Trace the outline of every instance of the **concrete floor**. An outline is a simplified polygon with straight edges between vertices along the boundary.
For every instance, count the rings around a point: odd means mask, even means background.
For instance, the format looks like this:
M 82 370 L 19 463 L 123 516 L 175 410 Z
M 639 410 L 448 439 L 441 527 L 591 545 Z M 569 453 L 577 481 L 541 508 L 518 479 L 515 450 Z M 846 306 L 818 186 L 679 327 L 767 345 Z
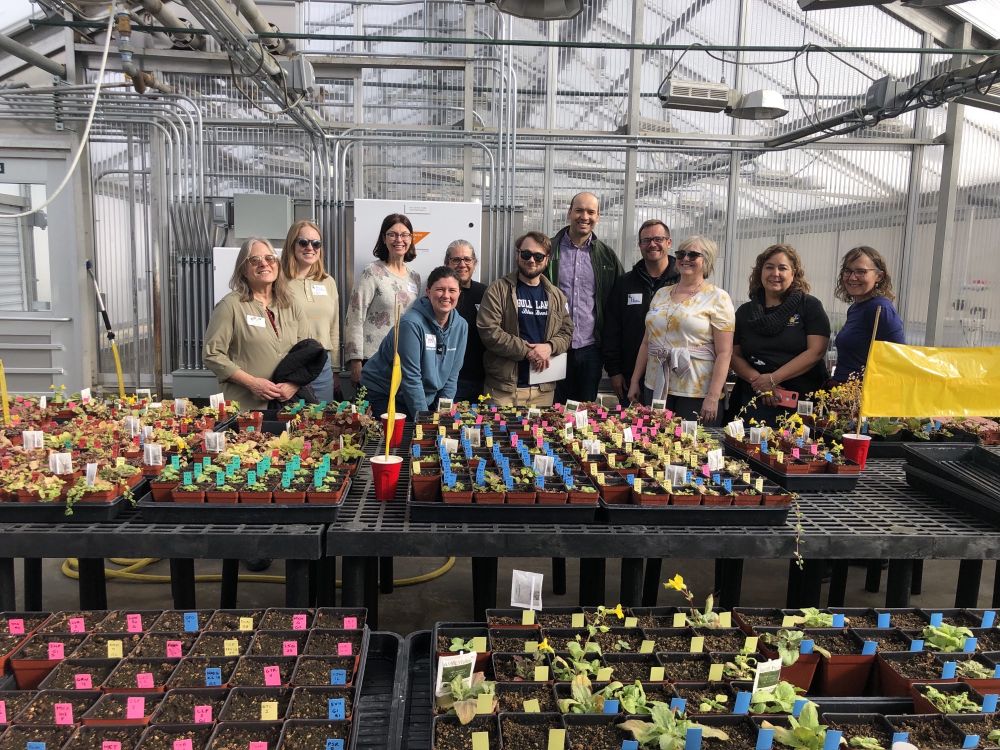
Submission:
M 444 575 L 426 583 L 396 588 L 394 592 L 381 598 L 379 629 L 404 634 L 432 627 L 436 621 L 469 621 L 472 616 L 471 587 L 471 566 L 468 559 L 457 559 L 453 568 Z M 141 574 L 165 576 L 164 583 L 136 583 L 108 578 L 108 608 L 162 609 L 171 607 L 168 564 L 163 560 L 144 569 Z M 741 605 L 745 606 L 784 606 L 788 561 L 767 560 L 745 565 Z M 498 582 L 498 606 L 508 605 L 512 568 L 544 573 L 546 577 L 543 605 L 548 606 L 575 605 L 580 571 L 574 560 L 568 563 L 567 595 L 557 597 L 551 593 L 551 566 L 549 558 L 501 559 Z M 932 561 L 925 564 L 922 593 L 912 598 L 912 605 L 944 608 L 953 607 L 958 569 L 958 561 Z M 61 573 L 62 560 L 49 559 L 44 562 L 43 601 L 46 611 L 78 607 L 77 582 Z M 714 580 L 712 560 L 664 560 L 663 580 L 679 572 L 700 602 L 711 589 Z M 240 581 L 238 603 L 240 607 L 284 606 L 284 586 L 278 583 Z M 876 594 L 864 592 L 865 568 L 851 566 L 847 590 L 847 606 L 884 606 L 885 575 L 883 571 L 882 592 Z M 445 562 L 443 558 L 398 558 L 395 562 L 396 580 L 433 571 Z M 197 584 L 198 607 L 209 608 L 218 607 L 219 585 L 216 581 Z M 991 603 L 995 565 L 989 561 L 984 566 L 978 606 L 988 607 Z M 610 559 L 607 568 L 607 604 L 618 602 L 619 561 Z M 196 562 L 197 575 L 218 574 L 222 566 L 217 560 Z M 659 605 L 683 605 L 680 594 L 660 589 Z M 277 560 L 265 575 L 282 576 L 283 564 Z M 19 588 L 22 580 L 19 563 L 16 576 Z M 108 561 L 108 570 L 120 567 Z M 19 589 L 17 601 L 22 602 L 22 593 Z

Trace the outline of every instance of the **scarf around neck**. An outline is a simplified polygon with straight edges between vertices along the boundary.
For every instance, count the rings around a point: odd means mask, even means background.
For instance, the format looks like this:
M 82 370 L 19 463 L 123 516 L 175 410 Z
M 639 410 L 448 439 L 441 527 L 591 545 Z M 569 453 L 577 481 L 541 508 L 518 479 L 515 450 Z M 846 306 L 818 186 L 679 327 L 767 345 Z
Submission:
M 750 301 L 752 312 L 747 324 L 760 335 L 769 336 L 777 335 L 786 325 L 789 319 L 800 306 L 804 297 L 803 291 L 797 290 L 790 292 L 782 303 L 772 309 L 764 309 L 764 293 L 762 289 Z

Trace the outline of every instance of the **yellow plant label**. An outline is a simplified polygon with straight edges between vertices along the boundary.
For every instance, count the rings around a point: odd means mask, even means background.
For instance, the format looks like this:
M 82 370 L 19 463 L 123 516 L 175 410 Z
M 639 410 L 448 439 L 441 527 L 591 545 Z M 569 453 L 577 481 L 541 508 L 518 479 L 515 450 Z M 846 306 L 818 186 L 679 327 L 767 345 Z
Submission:
M 482 693 L 477 696 L 476 713 L 479 714 L 491 714 L 493 709 L 493 703 L 495 695 L 491 693 Z
M 616 459 L 615 454 L 609 453 L 607 456 L 607 462 L 610 467 L 614 468 L 616 465 Z
M 252 631 L 254 627 L 253 617 L 239 617 L 239 631 Z
M 549 675 L 549 666 L 536 666 L 534 672 L 534 681 L 540 682 L 544 682 L 548 681 Z
M 535 625 L 535 614 L 534 610 L 527 609 L 522 612 L 522 625 Z
M 489 750 L 489 733 L 484 731 L 472 732 L 471 740 L 472 738 L 472 750 Z
M 238 656 L 240 651 L 240 645 L 238 639 L 228 639 L 224 641 L 224 656 Z
M 654 666 L 656 667 L 651 667 L 649 680 L 652 682 L 661 682 L 665 680 L 665 668 L 662 666 Z
M 674 613 L 673 620 L 673 627 L 686 627 L 686 614 L 682 612 Z
M 564 750 L 565 744 L 566 730 L 563 728 L 554 728 L 549 729 L 547 746 L 547 750 Z
M 494 447 L 493 446 L 493 437 L 491 436 L 486 436 L 485 439 L 485 447 L 490 448 Z
M 778 463 L 784 463 L 785 461 L 784 453 L 781 451 L 777 451 L 776 454 L 776 459 Z
M 758 492 L 763 493 L 764 487 L 764 481 L 763 477 L 758 477 L 755 481 L 755 488 Z
M 633 489 L 635 493 L 640 494 L 642 493 L 642 480 L 638 478 L 633 480 Z
M 485 653 L 488 651 L 487 640 L 486 636 L 479 636 L 471 639 L 473 651 L 477 653 Z
M 419 424 L 415 426 L 415 434 L 414 436 L 416 440 L 423 440 L 423 426 Z
M 598 467 L 596 463 L 591 463 L 590 466 L 590 475 L 595 477 L 598 473 Z
M 278 701 L 265 701 L 260 704 L 260 721 L 274 721 L 278 720 Z
M 639 653 L 644 654 L 649 654 L 654 652 L 655 646 L 655 641 L 646 639 L 648 640 L 643 640 L 640 646 Z
M 534 653 L 538 651 L 538 641 L 525 641 L 524 646 L 524 651 L 527 653 Z
M 743 472 L 741 478 L 743 482 L 749 485 L 751 481 L 751 473 L 749 472 Z
M 690 649 L 689 649 L 691 653 L 702 653 L 704 649 L 704 637 L 702 636 L 691 637 L 690 645 Z
M 581 628 L 585 627 L 585 617 L 583 613 L 575 613 L 571 615 L 571 627 L 576 628 Z
M 107 654 L 108 658 L 123 658 L 123 642 L 120 640 L 109 640 L 107 643 Z
M 417 475 L 421 474 L 421 463 L 418 459 L 412 462 L 412 469 L 414 474 Z
M 753 653 L 757 651 L 759 639 L 757 636 L 752 636 L 746 638 L 743 649 L 747 653 Z
M 596 679 L 599 681 L 608 681 L 612 679 L 613 671 L 613 667 L 603 667 L 598 669 Z
M 785 615 L 782 620 L 782 627 L 794 627 L 796 623 L 795 620 L 795 616 L 789 615 Z
M 709 682 L 720 682 L 723 678 L 723 672 L 724 664 L 711 664 L 710 666 L 708 678 Z
M 728 628 L 732 626 L 731 621 L 731 612 L 719 612 L 719 626 L 723 628 Z
M 599 485 L 605 485 L 606 483 L 605 477 L 604 473 L 600 472 L 598 472 L 596 476 Z
M 523 709 L 525 713 L 540 713 L 540 705 L 538 699 L 531 699 L 523 701 Z
M 624 627 L 629 628 L 634 628 L 638 627 L 638 621 L 637 617 L 631 616 L 625 618 Z
M 442 425 L 439 425 L 438 434 L 442 437 L 446 436 L 447 432 L 446 431 L 446 426 Z

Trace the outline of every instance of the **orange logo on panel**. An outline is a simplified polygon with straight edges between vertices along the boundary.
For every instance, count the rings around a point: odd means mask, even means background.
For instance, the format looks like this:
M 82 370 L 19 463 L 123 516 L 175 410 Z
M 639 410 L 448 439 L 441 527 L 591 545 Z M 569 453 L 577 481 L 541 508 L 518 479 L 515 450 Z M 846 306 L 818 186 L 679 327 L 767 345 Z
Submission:
M 430 232 L 422 231 L 414 231 L 413 233 L 412 244 L 415 246 L 423 239 L 430 234 Z

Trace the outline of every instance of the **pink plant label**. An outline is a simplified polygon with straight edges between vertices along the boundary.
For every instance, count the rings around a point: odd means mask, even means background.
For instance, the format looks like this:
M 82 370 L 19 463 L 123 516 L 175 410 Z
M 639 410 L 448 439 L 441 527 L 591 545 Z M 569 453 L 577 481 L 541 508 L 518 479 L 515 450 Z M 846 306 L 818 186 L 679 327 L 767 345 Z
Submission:
M 282 648 L 283 652 L 283 656 L 298 656 L 298 645 L 297 641 L 291 640 L 293 641 L 284 641 Z
M 705 464 L 701 466 L 701 472 L 704 477 L 710 477 L 710 470 L 708 464 Z
M 152 673 L 145 672 L 136 674 L 136 684 L 139 689 L 152 689 L 154 686 L 154 678 Z
M 6 705 L 5 701 L 0 700 L 0 724 L 7 724 Z
M 263 668 L 264 678 L 264 685 L 268 687 L 281 686 L 281 681 L 280 670 L 278 666 L 271 665 L 273 666 L 267 666 Z
M 106 741 L 102 741 L 102 750 L 121 750 L 121 743 L 117 741 L 112 741 L 108 740 Z
M 518 442 L 518 438 L 517 434 L 511 434 L 510 440 L 511 444 L 512 447 L 516 447 Z
M 305 630 L 307 627 L 307 618 L 306 614 L 296 614 L 292 616 L 292 630 Z
M 129 614 L 126 616 L 127 632 L 132 633 L 138 633 L 143 631 L 142 622 L 142 618 L 140 614 Z
M 352 644 L 349 642 L 339 642 L 337 645 L 337 656 L 351 656 L 353 652 L 352 651 Z
M 189 737 L 188 739 L 179 739 L 174 741 L 172 750 L 193 750 L 193 745 L 192 741 Z
M 343 625 L 344 629 L 357 629 L 358 625 L 357 617 L 345 617 L 343 620 Z
M 131 696 L 127 698 L 126 707 L 126 719 L 135 720 L 140 720 L 144 718 L 145 714 L 145 698 L 141 696 Z
M 48 645 L 48 658 L 51 660 L 60 660 L 64 658 L 65 652 L 65 645 L 61 642 L 50 642 Z
M 166 641 L 166 658 L 181 658 L 183 649 L 182 642 L 178 641 Z
M 194 708 L 194 723 L 199 724 L 206 723 L 210 723 L 213 721 L 212 714 L 212 705 L 196 705 Z
M 86 632 L 85 621 L 82 617 L 69 618 L 69 632 L 75 634 L 84 633 Z
M 268 750 L 268 746 L 267 742 L 256 741 L 254 742 L 250 742 L 249 745 L 248 750 Z
M 476 416 L 475 424 L 482 424 L 483 419 L 481 414 L 480 414 Z
M 54 717 L 56 725 L 71 725 L 74 723 L 73 716 L 73 707 L 72 703 L 56 703 L 54 706 Z
M 24 620 L 20 618 L 13 618 L 8 620 L 8 633 L 16 635 L 20 635 L 25 633 L 25 629 Z
M 818 451 L 818 445 L 814 443 L 810 445 L 810 451 L 811 455 L 817 455 Z
M 682 433 L 682 429 L 679 425 L 675 427 L 674 433 L 675 437 L 681 437 Z
M 793 448 L 792 451 L 792 457 L 796 459 L 800 458 L 800 452 L 799 448 Z
M 74 685 L 76 690 L 89 690 L 93 688 L 92 675 L 87 673 L 79 673 L 74 675 Z

